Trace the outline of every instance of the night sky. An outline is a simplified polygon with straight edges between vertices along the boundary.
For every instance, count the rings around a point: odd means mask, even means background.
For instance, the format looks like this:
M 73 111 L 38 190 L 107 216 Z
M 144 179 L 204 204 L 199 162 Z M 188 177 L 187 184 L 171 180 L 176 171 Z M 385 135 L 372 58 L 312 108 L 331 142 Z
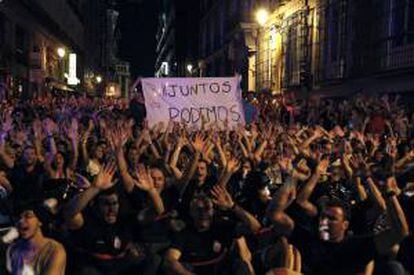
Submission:
M 155 50 L 156 46 L 156 42 L 155 38 L 158 21 L 158 15 L 157 0 L 142 0 L 140 4 L 125 4 L 120 7 L 120 28 L 122 37 L 119 46 L 119 57 L 123 60 L 131 62 L 131 73 L 133 77 L 142 76 L 154 76 L 154 66 L 156 58 Z

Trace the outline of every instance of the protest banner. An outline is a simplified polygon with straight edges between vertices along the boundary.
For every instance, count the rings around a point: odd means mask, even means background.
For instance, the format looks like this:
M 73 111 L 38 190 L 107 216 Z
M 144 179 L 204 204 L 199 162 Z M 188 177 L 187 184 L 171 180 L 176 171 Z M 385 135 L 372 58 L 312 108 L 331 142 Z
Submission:
M 147 113 L 147 119 L 150 127 L 161 122 L 167 123 L 171 120 L 177 122 L 184 123 L 191 127 L 200 128 L 202 120 L 210 124 L 218 123 L 220 126 L 227 121 L 228 127 L 232 128 L 245 123 L 240 86 L 239 87 L 240 77 L 232 77 L 228 78 L 142 78 L 141 81 Z

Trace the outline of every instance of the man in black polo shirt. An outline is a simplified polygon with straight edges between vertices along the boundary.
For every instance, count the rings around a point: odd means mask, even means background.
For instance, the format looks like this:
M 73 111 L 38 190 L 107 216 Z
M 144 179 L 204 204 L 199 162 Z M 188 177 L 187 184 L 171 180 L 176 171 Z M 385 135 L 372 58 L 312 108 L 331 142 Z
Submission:
M 41 200 L 42 196 L 43 187 L 43 183 L 45 176 L 45 171 L 43 165 L 39 160 L 34 147 L 28 146 L 24 150 L 21 162 L 12 169 L 10 179 L 13 188 L 12 199 L 16 208 L 22 205 Z
M 297 221 L 293 232 L 290 239 L 299 249 L 302 255 L 304 270 L 305 274 L 335 274 L 339 275 L 346 274 L 356 274 L 363 273 L 368 263 L 376 258 L 377 255 L 387 255 L 395 245 L 399 244 L 409 233 L 408 227 L 405 216 L 402 210 L 395 193 L 390 187 L 385 196 L 387 207 L 387 214 L 390 218 L 390 229 L 378 234 L 369 236 L 353 237 L 347 235 L 349 220 L 342 202 L 336 199 L 329 200 L 319 213 L 318 219 L 306 225 Z M 299 203 L 302 208 L 312 208 L 305 211 L 309 213 L 316 207 L 308 201 L 303 201 L 299 193 Z M 391 181 L 394 179 L 390 178 L 386 181 Z
M 171 246 L 166 254 L 166 267 L 168 274 L 228 274 L 232 273 L 239 274 L 246 270 L 244 266 L 233 261 L 229 254 L 230 248 L 234 239 L 242 235 L 236 231 L 236 222 L 231 219 L 214 219 L 214 215 L 213 202 L 222 208 L 232 211 L 235 217 L 240 220 L 249 227 L 250 231 L 256 231 L 260 229 L 260 224 L 253 216 L 234 203 L 231 197 L 223 187 L 217 186 L 212 189 L 213 201 L 207 197 L 202 195 L 194 197 L 190 205 L 190 214 L 193 222 L 185 229 L 176 235 Z
M 74 272 L 77 274 L 109 274 L 113 275 L 120 274 L 153 274 L 153 270 L 148 270 L 154 266 L 147 264 L 143 250 L 132 242 L 134 225 L 136 219 L 131 215 L 122 216 L 120 213 L 120 197 L 113 185 L 112 180 L 115 170 L 115 165 L 106 165 L 98 175 L 91 187 L 82 193 L 72 199 L 65 211 L 65 218 L 71 231 L 72 242 L 76 256 L 76 265 L 80 268 Z M 91 207 L 86 206 L 93 200 Z

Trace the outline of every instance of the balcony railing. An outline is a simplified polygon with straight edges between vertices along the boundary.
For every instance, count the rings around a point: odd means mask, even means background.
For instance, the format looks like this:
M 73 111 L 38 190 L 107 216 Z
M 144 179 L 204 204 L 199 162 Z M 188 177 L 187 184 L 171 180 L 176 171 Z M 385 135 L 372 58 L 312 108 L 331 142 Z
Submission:
M 408 45 L 407 45 L 396 48 L 391 49 L 386 55 L 381 58 L 381 62 L 380 66 L 381 66 L 380 70 L 388 70 L 401 69 L 410 67 L 414 67 L 414 44 L 410 44 Z

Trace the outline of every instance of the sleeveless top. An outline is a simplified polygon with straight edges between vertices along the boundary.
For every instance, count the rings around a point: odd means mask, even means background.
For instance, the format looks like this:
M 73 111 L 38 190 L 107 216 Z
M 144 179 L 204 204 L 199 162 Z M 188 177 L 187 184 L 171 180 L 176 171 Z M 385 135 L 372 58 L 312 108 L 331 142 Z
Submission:
M 6 265 L 9 272 L 14 275 L 40 275 L 45 274 L 45 271 L 51 263 L 50 261 L 54 253 L 58 250 L 61 245 L 57 242 L 53 240 L 48 240 L 46 244 L 41 248 L 31 261 L 25 260 L 21 252 L 22 246 L 23 241 L 20 240 L 10 246 L 7 252 L 6 261 Z M 63 268 L 60 273 L 55 275 L 64 275 L 65 268 Z

